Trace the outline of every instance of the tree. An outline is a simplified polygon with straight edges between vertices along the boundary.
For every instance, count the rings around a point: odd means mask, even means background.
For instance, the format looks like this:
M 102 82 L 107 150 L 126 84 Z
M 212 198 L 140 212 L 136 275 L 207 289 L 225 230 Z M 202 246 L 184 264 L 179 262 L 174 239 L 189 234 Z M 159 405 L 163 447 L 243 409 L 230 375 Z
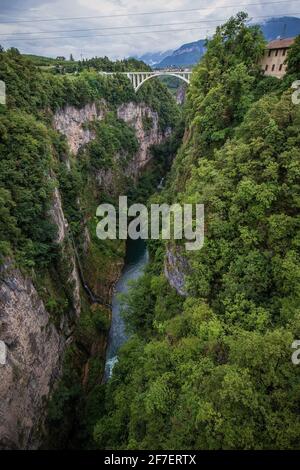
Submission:
M 294 43 L 289 50 L 288 55 L 286 60 L 287 66 L 287 73 L 290 74 L 297 74 L 297 78 L 299 78 L 300 70 L 300 35 L 298 35 L 295 39 Z
M 291 343 L 300 333 L 299 175 L 299 145 L 300 107 L 292 104 L 290 92 L 280 88 L 276 92 L 274 82 L 266 82 L 255 64 L 265 45 L 260 31 L 245 24 L 246 15 L 239 14 L 217 30 L 216 35 L 207 43 L 207 52 L 194 71 L 187 104 L 187 125 L 185 141 L 175 159 L 163 197 L 172 202 L 205 203 L 205 243 L 202 250 L 184 255 L 190 268 L 185 275 L 186 301 L 178 300 L 177 295 L 159 274 L 158 262 L 161 258 L 162 243 L 158 248 L 151 265 L 125 301 L 125 316 L 135 335 L 123 348 L 112 378 L 106 388 L 105 413 L 99 416 L 94 435 L 97 446 L 109 449 L 266 449 L 299 449 L 300 420 L 298 411 L 300 376 L 291 361 Z M 181 247 L 167 247 L 176 251 Z

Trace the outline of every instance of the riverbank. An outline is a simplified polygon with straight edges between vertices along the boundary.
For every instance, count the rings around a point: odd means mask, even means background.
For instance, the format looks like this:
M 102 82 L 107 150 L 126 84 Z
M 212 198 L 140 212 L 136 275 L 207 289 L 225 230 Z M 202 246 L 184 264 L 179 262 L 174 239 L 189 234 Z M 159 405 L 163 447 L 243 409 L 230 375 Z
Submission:
M 130 288 L 130 281 L 138 279 L 141 275 L 145 266 L 148 262 L 149 257 L 146 245 L 144 241 L 140 239 L 138 240 L 128 240 L 126 248 L 126 254 L 124 266 L 120 277 L 115 287 L 112 299 L 112 314 L 111 325 L 109 333 L 106 355 L 105 370 L 103 380 L 105 383 L 111 377 L 115 363 L 118 361 L 117 357 L 120 347 L 127 341 L 128 337 L 126 330 L 126 326 L 121 314 L 122 303 L 120 298 L 120 294 L 127 293 Z

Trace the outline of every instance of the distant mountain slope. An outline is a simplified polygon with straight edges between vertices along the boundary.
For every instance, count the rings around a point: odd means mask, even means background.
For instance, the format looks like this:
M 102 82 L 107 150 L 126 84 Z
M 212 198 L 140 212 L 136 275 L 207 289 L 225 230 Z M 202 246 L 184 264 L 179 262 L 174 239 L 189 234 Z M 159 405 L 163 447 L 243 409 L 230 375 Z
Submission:
M 164 58 L 160 63 L 155 66 L 157 67 L 182 66 L 189 66 L 194 64 L 198 62 L 204 53 L 205 51 L 204 45 L 206 40 L 202 39 L 195 42 L 185 44 L 175 51 L 170 55 Z
M 191 66 L 198 62 L 201 58 L 205 51 L 205 40 L 201 38 L 201 40 L 185 44 L 173 52 L 171 51 L 149 54 L 145 54 L 138 59 L 145 61 L 148 64 L 155 67 L 160 68 L 173 66 L 177 67 L 184 66 Z M 265 37 L 269 41 L 270 41 L 279 37 L 293 37 L 300 34 L 300 18 L 285 16 L 287 17 L 271 18 L 260 24 Z
M 147 53 L 139 57 L 137 57 L 137 59 L 142 61 L 151 66 L 153 66 L 160 62 L 166 57 L 172 55 L 173 51 L 174 50 L 167 50 L 169 51 L 152 53 Z
M 269 18 L 266 22 L 261 24 L 262 29 L 265 37 L 268 41 L 278 38 L 279 36 L 283 38 L 296 36 L 300 34 L 300 18 L 292 17 L 282 17 L 278 18 Z

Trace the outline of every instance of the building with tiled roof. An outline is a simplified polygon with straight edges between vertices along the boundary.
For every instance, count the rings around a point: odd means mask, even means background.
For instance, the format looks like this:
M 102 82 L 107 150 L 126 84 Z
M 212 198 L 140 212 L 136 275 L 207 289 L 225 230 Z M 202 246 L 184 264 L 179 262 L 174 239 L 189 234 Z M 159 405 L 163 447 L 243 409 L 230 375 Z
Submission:
M 285 75 L 286 71 L 286 67 L 285 62 L 289 49 L 294 42 L 294 38 L 288 38 L 284 39 L 277 39 L 272 41 L 267 44 L 264 56 L 261 61 L 261 65 L 266 75 L 281 78 Z

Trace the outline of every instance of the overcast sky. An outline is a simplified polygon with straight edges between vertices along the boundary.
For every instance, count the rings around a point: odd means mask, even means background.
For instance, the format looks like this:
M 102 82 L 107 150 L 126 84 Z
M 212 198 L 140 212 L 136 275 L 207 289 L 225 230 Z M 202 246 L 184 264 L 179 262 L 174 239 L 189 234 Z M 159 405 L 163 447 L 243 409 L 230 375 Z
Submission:
M 283 15 L 300 16 L 300 0 L 283 1 L 270 4 L 271 0 L 169 0 L 165 2 L 161 0 L 23 0 L 0 0 L 0 42 L 5 48 L 13 46 L 18 48 L 23 52 L 54 57 L 61 55 L 68 57 L 72 53 L 75 58 L 107 55 L 114 59 L 177 48 L 185 43 L 204 38 L 212 33 L 216 25 L 242 9 L 246 11 L 258 22 L 264 21 L 264 16 Z M 159 12 L 164 10 L 177 10 L 171 13 L 133 16 L 131 13 Z M 184 12 L 178 10 L 199 9 L 200 11 Z M 99 18 L 99 16 L 112 16 L 108 18 Z M 131 34 L 139 30 L 140 34 Z M 171 28 L 177 31 L 170 32 Z

